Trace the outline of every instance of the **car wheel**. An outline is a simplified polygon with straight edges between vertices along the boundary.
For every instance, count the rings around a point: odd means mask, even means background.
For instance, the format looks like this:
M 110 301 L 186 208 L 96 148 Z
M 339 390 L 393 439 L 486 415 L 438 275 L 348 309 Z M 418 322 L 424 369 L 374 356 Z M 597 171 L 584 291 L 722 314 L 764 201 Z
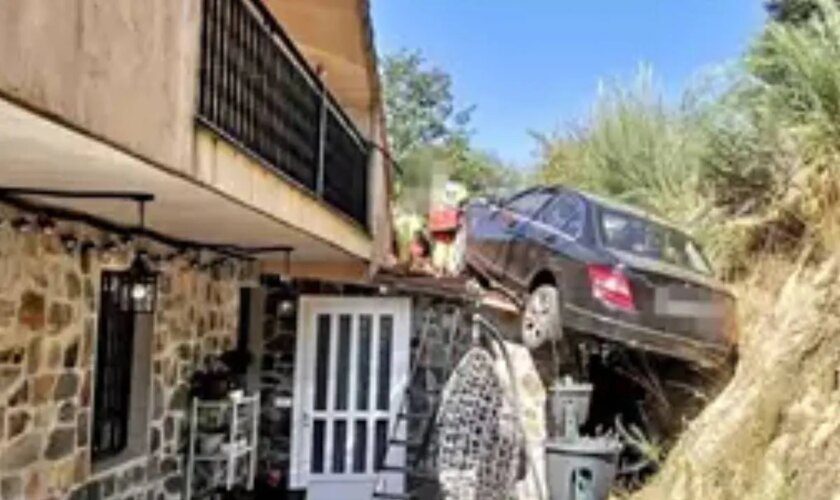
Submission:
M 523 343 L 530 349 L 535 349 L 544 344 L 547 340 L 558 339 L 562 338 L 562 326 L 560 313 L 559 292 L 555 286 L 549 285 L 540 285 L 528 295 L 522 318 L 521 333 Z
M 462 223 L 457 232 L 454 241 L 453 241 L 448 264 L 448 269 L 451 275 L 456 276 L 461 276 L 466 274 L 468 269 L 466 256 L 467 248 L 467 230 L 464 224 Z

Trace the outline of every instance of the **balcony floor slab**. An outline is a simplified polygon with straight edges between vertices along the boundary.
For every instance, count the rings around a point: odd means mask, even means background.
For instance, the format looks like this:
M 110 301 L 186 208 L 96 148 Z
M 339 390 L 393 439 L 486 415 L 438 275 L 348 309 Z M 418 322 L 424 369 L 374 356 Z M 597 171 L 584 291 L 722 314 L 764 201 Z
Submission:
M 144 160 L 119 148 L 6 100 L 0 98 L 0 187 L 28 187 L 69 191 L 137 191 L 153 194 L 156 200 L 147 207 L 147 226 L 154 231 L 176 238 L 215 244 L 233 244 L 243 247 L 289 246 L 293 248 L 292 259 L 297 264 L 325 262 L 358 264 L 367 260 L 365 256 L 351 253 L 327 240 L 285 223 L 277 215 L 262 211 L 220 189 L 184 174 Z M 114 200 L 68 199 L 27 196 L 27 200 L 38 204 L 81 212 L 125 226 L 137 224 L 137 208 L 132 202 Z M 263 254 L 265 260 L 279 259 L 280 254 Z

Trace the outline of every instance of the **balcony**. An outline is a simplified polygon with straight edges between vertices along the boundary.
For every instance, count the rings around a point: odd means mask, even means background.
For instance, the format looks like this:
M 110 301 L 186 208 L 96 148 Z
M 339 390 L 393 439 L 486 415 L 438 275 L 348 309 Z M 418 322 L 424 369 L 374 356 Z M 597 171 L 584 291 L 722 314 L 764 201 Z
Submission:
M 371 148 L 276 21 L 258 0 L 203 0 L 198 121 L 271 169 L 367 229 L 368 223 L 368 160 Z

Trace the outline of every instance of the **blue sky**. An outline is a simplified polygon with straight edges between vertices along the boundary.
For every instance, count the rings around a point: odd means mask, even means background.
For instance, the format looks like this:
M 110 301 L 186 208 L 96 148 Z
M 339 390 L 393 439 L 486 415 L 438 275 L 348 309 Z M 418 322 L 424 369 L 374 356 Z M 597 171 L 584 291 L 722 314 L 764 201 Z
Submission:
M 453 76 L 455 97 L 463 105 L 477 105 L 473 121 L 475 144 L 519 165 L 527 165 L 531 159 L 534 143 L 527 131 L 551 132 L 585 118 L 600 79 L 630 80 L 642 63 L 650 65 L 667 95 L 673 98 L 702 71 L 736 59 L 765 20 L 760 0 L 372 0 L 377 46 L 382 55 L 402 48 L 419 49 L 429 61 L 448 71 Z

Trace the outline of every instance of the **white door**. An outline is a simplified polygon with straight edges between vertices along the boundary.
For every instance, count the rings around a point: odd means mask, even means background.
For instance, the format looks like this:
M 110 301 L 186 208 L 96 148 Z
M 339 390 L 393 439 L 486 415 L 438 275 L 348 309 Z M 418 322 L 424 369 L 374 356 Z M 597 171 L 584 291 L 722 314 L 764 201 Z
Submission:
M 410 299 L 307 296 L 301 298 L 298 330 L 290 487 L 308 489 L 308 500 L 359 500 L 371 498 L 375 485 L 382 491 L 401 493 L 405 482 L 399 474 L 376 472 L 393 428 L 409 368 Z M 402 466 L 405 458 L 403 448 L 388 449 L 388 465 Z M 396 437 L 402 437 L 403 429 L 399 429 Z

